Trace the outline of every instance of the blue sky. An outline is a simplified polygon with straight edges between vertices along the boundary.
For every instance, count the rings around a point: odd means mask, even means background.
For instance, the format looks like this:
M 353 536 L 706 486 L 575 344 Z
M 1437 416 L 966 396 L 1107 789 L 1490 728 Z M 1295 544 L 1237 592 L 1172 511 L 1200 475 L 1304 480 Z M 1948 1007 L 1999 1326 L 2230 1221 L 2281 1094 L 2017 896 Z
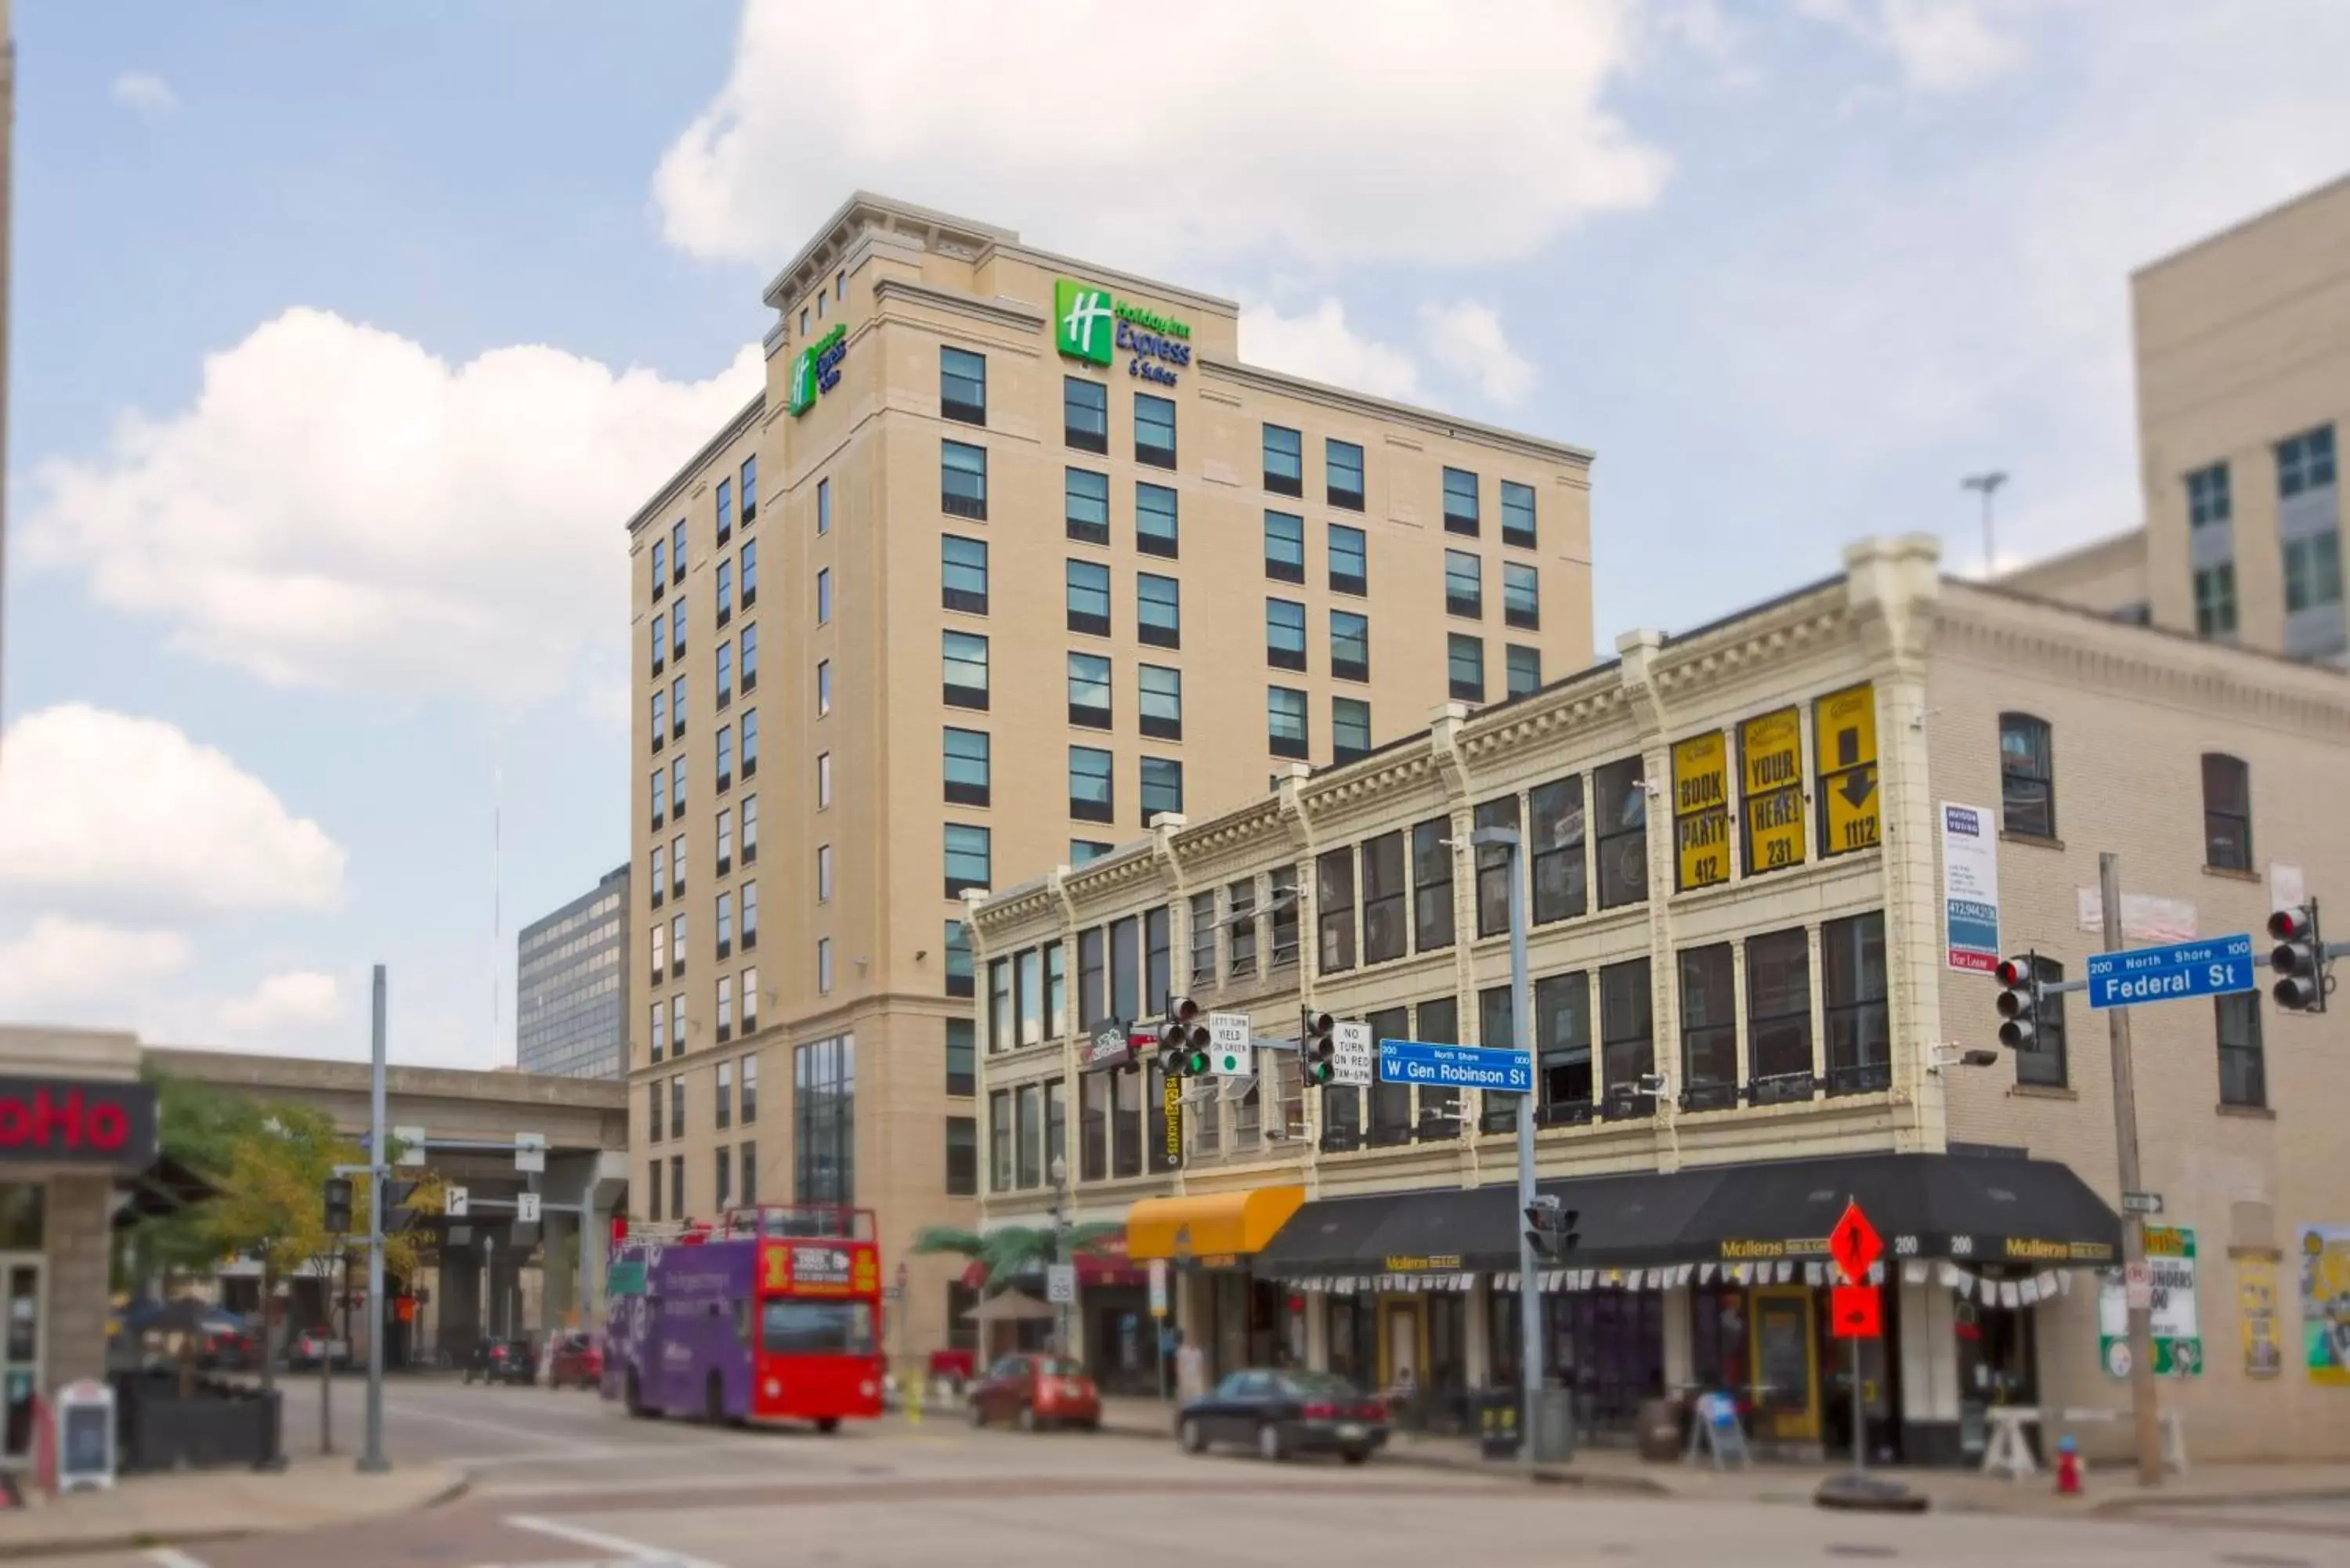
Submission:
M 1965 472 L 2007 468 L 2002 554 L 2033 555 L 2135 524 L 2126 274 L 2168 250 L 2350 168 L 2350 8 L 2322 0 L 2212 6 L 2178 0 L 1786 0 L 1783 5 L 1491 3 L 1472 33 L 1435 5 L 1265 8 L 1199 0 L 1193 35 L 1137 35 L 1122 7 L 1083 0 L 947 10 L 868 0 L 867 42 L 841 48 L 835 6 L 536 0 L 442 7 L 20 4 L 6 681 L 0 709 L 0 1015 L 131 1026 L 156 1039 L 338 1054 L 364 1050 L 366 965 L 390 963 L 400 1057 L 484 1065 L 510 1058 L 512 930 L 626 857 L 624 518 L 754 384 L 760 283 L 858 185 L 1019 228 L 1030 241 L 1239 297 L 1247 357 L 1593 446 L 1601 634 L 1698 622 L 1833 566 L 1841 543 L 1868 531 L 1941 531 L 1958 569 L 1981 565 Z M 493 926 L 492 806 L 503 796 L 503 936 Z

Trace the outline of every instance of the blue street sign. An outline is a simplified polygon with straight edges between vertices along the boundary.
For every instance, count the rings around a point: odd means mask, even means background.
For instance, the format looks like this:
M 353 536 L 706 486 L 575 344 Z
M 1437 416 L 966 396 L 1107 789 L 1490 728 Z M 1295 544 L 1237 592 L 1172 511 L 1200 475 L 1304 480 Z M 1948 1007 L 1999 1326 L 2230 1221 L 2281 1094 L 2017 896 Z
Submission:
M 2247 933 L 2089 957 L 2085 981 L 2092 1009 L 2256 991 L 2258 986 L 2252 940 Z
M 1522 1049 L 1475 1047 L 1385 1039 L 1379 1043 L 1379 1077 L 1381 1082 L 1482 1090 L 1494 1093 L 1531 1095 L 1534 1088 L 1532 1054 Z

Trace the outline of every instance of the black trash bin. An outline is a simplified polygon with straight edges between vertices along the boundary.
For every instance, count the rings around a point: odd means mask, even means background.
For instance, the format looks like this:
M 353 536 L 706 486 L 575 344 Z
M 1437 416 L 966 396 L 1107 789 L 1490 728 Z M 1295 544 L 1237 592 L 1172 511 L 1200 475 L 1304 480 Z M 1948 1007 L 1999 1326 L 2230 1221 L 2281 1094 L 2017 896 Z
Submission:
M 1478 1397 L 1478 1427 L 1481 1458 L 1494 1460 L 1512 1460 L 1521 1456 L 1524 1438 L 1521 1412 L 1521 1394 L 1517 1389 L 1483 1390 Z

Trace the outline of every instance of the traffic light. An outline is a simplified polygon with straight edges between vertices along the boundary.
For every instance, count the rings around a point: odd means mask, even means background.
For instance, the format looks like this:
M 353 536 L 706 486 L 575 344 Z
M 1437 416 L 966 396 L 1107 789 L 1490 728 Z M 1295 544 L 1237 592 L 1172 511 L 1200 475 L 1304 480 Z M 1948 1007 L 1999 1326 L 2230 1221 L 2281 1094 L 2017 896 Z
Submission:
M 1561 1260 L 1579 1244 L 1579 1234 L 1576 1231 L 1580 1211 L 1565 1209 L 1560 1199 L 1553 1195 L 1539 1195 L 1523 1210 L 1528 1226 L 1525 1235 L 1537 1257 L 1555 1262 Z
M 386 1210 L 383 1227 L 387 1233 L 406 1230 L 416 1222 L 418 1217 L 412 1206 L 415 1196 L 421 1183 L 413 1181 L 400 1181 L 387 1179 L 384 1185 L 384 1198 Z
M 328 1234 L 340 1235 L 348 1234 L 352 1228 L 353 1184 L 350 1179 L 338 1176 L 327 1179 L 324 1193 L 324 1229 Z
M 1335 1077 L 1335 1021 L 1331 1014 L 1309 1009 L 1302 1009 L 1300 1054 L 1305 1083 L 1326 1086 Z
M 2314 899 L 2306 904 L 2276 911 L 2269 919 L 2267 930 L 2276 943 L 2269 962 L 2279 977 L 2272 986 L 2272 996 L 2281 1010 L 2317 1013 L 2325 1011 L 2325 994 L 2329 988 L 2325 950 Z
M 2001 1044 L 2012 1050 L 2030 1050 L 2035 1046 L 2042 998 L 2036 953 L 2004 959 L 1998 965 L 1995 973 L 2002 988 L 1995 1005 L 2002 1021 L 1997 1033 Z
M 1199 1005 L 1188 996 L 1170 997 L 1159 1037 L 1159 1066 L 1165 1077 L 1196 1076 L 1207 1071 L 1209 1033 L 1201 1020 Z

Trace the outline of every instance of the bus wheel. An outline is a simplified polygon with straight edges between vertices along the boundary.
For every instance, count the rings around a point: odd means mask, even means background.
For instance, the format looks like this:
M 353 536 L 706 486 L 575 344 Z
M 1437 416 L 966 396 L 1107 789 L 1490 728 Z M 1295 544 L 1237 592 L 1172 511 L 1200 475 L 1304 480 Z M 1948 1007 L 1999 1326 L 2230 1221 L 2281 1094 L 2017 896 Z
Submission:
M 836 1417 L 825 1417 L 817 1419 L 815 1424 L 819 1433 L 829 1435 L 837 1432 L 840 1425 L 840 1419 Z
M 642 1402 L 639 1372 L 631 1366 L 626 1374 L 624 1401 L 628 1414 L 634 1418 L 650 1418 L 655 1413 Z
M 723 1424 L 725 1418 L 723 1382 L 719 1374 L 712 1372 L 707 1379 L 704 1417 L 707 1423 L 713 1426 Z

